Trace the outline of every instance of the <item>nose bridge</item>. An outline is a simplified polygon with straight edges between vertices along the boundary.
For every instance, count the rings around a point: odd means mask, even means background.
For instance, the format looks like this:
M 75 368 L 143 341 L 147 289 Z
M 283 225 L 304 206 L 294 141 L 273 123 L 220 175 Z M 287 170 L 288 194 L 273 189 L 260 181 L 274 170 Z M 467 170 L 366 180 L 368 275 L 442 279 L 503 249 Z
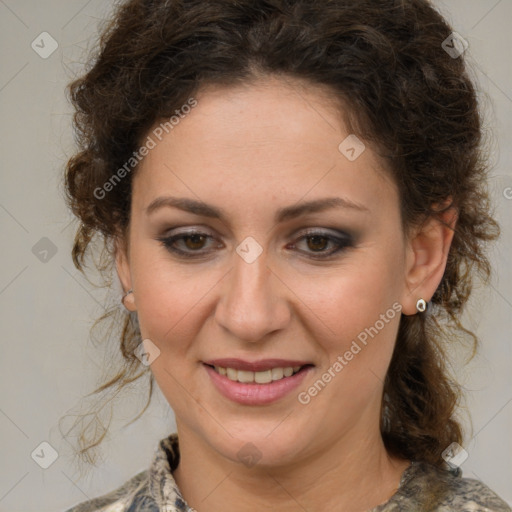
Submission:
M 271 332 L 284 327 L 289 319 L 289 310 L 284 298 L 279 295 L 276 279 L 272 272 L 268 267 L 265 252 L 254 258 L 254 252 L 252 257 L 245 257 L 242 242 L 233 257 L 234 268 L 225 281 L 221 299 L 217 307 L 216 314 L 217 321 L 225 328 L 229 330 L 234 337 L 248 341 L 259 341 Z

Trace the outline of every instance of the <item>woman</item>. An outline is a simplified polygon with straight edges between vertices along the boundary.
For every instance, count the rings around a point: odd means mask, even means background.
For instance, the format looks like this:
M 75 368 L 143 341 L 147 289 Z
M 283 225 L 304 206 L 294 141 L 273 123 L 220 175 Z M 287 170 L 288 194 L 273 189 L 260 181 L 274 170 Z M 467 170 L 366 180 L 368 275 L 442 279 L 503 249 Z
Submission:
M 464 42 L 427 0 L 236 0 L 168 1 L 132 0 L 120 6 L 102 37 L 101 48 L 89 72 L 70 85 L 81 149 L 68 163 L 66 181 L 69 204 L 81 221 L 72 254 L 80 270 L 93 236 L 101 236 L 124 289 L 123 303 L 127 311 L 120 344 L 127 367 L 108 385 L 128 383 L 136 371 L 155 379 L 176 415 L 177 432 L 160 441 L 151 467 L 109 494 L 74 507 L 70 511 L 362 511 L 506 511 L 510 507 L 483 483 L 462 477 L 459 466 L 465 455 L 461 424 L 453 417 L 461 392 L 446 374 L 443 347 L 465 331 L 459 319 L 475 274 L 489 275 L 484 243 L 497 237 L 497 225 L 490 215 L 485 187 L 487 165 L 482 156 L 480 122 L 474 88 L 464 69 Z

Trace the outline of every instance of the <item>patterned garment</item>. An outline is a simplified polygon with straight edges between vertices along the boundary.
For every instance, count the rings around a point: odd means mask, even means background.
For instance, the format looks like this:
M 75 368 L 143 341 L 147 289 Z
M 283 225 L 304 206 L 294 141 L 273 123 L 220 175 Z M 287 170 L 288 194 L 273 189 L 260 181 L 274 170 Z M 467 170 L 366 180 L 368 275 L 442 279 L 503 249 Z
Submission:
M 398 490 L 389 501 L 367 512 L 512 512 L 511 508 L 484 484 L 476 480 L 461 477 L 461 472 L 443 470 L 422 462 L 413 462 L 403 473 Z M 177 434 L 172 434 L 160 441 L 150 468 L 137 474 L 117 489 L 100 497 L 78 504 L 65 512 L 196 512 L 194 508 L 189 507 L 184 500 L 172 475 L 179 462 L 179 450 Z

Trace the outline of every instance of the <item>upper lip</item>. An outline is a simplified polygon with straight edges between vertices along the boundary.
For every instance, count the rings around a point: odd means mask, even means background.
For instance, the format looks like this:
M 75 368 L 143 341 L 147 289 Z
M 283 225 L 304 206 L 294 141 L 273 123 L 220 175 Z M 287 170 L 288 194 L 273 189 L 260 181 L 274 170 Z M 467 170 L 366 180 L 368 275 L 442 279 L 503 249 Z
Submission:
M 230 368 L 238 370 L 256 372 L 276 368 L 292 367 L 308 365 L 312 365 L 312 363 L 305 361 L 278 359 L 264 359 L 257 361 L 250 361 L 234 358 L 221 358 L 223 359 L 218 359 L 203 361 L 204 364 L 212 366 L 217 366 L 225 368 Z

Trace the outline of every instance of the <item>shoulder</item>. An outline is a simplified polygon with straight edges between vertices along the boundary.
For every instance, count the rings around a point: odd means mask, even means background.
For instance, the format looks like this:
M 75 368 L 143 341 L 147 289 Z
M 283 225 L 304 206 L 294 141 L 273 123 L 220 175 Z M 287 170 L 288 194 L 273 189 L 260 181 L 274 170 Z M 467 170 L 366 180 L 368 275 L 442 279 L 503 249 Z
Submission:
M 387 504 L 377 508 L 374 512 L 392 512 L 416 510 L 421 510 L 427 512 L 512 512 L 512 510 L 501 498 L 482 482 L 469 478 L 462 478 L 461 471 L 444 469 L 428 464 L 420 462 L 415 462 L 404 473 L 400 487 L 397 492 Z
M 191 510 L 184 501 L 173 477 L 172 472 L 177 466 L 179 462 L 179 447 L 177 434 L 173 434 L 159 441 L 149 469 L 139 472 L 119 487 L 99 497 L 81 502 L 64 512 L 161 512 L 162 510 L 178 512 L 183 512 Z
M 460 478 L 452 478 L 452 493 L 443 502 L 443 506 L 448 510 L 463 510 L 469 512 L 512 512 L 512 509 L 493 491 L 483 483 L 477 480 L 469 478 Z
M 135 475 L 119 487 L 101 496 L 79 503 L 64 512 L 160 512 L 154 500 L 151 496 L 149 488 L 149 472 L 146 470 Z

